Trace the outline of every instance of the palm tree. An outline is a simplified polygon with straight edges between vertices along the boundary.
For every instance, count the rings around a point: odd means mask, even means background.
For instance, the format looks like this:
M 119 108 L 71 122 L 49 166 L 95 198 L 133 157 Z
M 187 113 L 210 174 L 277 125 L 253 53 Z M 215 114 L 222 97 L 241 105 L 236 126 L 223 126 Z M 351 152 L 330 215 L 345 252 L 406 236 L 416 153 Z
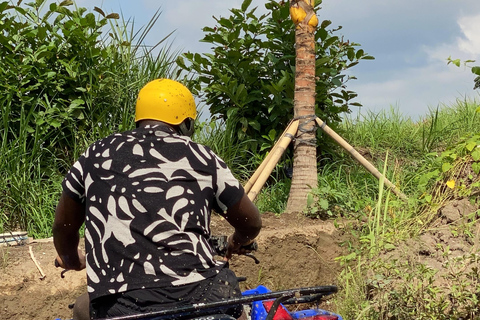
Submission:
M 290 0 L 290 14 L 296 29 L 295 35 L 296 57 L 295 91 L 294 106 L 294 117 L 300 120 L 299 128 L 294 145 L 294 152 L 293 173 L 292 182 L 286 212 L 296 212 L 303 211 L 307 204 L 307 196 L 311 189 L 317 186 L 316 144 L 315 105 L 315 32 L 318 22 L 314 9 L 314 4 L 315 0 Z

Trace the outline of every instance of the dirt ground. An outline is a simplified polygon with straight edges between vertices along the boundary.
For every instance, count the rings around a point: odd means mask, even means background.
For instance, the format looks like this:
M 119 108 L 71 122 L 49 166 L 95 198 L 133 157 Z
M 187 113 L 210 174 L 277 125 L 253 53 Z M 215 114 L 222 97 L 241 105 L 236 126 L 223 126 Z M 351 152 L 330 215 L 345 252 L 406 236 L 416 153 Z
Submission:
M 301 215 L 283 215 L 279 217 L 265 212 L 263 216 L 263 229 L 257 240 L 259 248 L 255 255 L 261 262 L 255 265 L 253 259 L 243 256 L 236 256 L 230 261 L 230 265 L 237 275 L 248 279 L 240 284 L 243 289 L 250 289 L 262 284 L 273 290 L 322 285 L 337 285 L 342 291 L 342 285 L 335 282 L 341 269 L 335 258 L 348 253 L 342 246 L 351 236 L 349 232 L 334 227 L 333 222 L 307 218 Z M 72 314 L 68 305 L 74 302 L 76 297 L 86 290 L 86 273 L 71 271 L 65 273 L 65 278 L 61 278 L 61 270 L 54 267 L 53 262 L 56 254 L 52 241 L 47 239 L 35 241 L 27 245 L 12 247 L 0 247 L 0 320 L 36 320 L 70 319 Z M 480 210 L 478 204 L 473 205 L 466 199 L 458 199 L 447 204 L 439 211 L 438 218 L 430 230 L 415 239 L 411 239 L 380 256 L 382 261 L 400 265 L 399 261 L 408 261 L 411 266 L 420 264 L 437 271 L 433 285 L 448 290 L 456 284 L 451 280 L 453 275 L 459 279 L 478 269 L 478 258 L 471 259 L 480 255 Z M 225 220 L 215 215 L 212 220 L 212 234 L 217 235 L 228 235 L 233 231 Z M 460 269 L 451 262 L 460 257 L 469 257 Z M 29 252 L 30 248 L 40 267 L 46 276 L 41 280 L 41 275 Z M 467 236 L 464 227 L 470 224 L 471 236 Z M 478 288 L 467 288 L 467 290 L 478 290 Z M 327 305 L 321 305 L 322 308 L 329 309 Z
M 344 240 L 342 233 L 335 228 L 332 222 L 310 219 L 297 215 L 283 215 L 279 217 L 267 213 L 262 216 L 264 226 L 258 240 L 259 249 L 255 256 L 260 260 L 260 264 L 255 264 L 251 258 L 243 256 L 232 258 L 230 265 L 237 275 L 248 279 L 240 285 L 246 290 L 262 284 L 274 290 L 320 285 L 331 285 L 335 283 L 340 267 L 334 259 L 343 254 L 341 244 Z M 0 280 L 0 319 L 21 320 L 37 320 L 70 319 L 72 314 L 68 305 L 74 302 L 75 298 L 86 290 L 86 273 L 71 271 L 65 273 L 65 278 L 61 278 L 61 270 L 55 268 L 53 263 L 56 253 L 52 241 L 42 242 L 38 241 L 19 247 L 0 247 L 0 265 L 2 274 Z M 223 220 L 215 216 L 212 222 L 212 234 L 217 235 L 229 234 L 232 228 Z M 30 254 L 28 247 L 32 248 L 33 255 L 45 275 L 44 279 L 40 280 L 41 274 Z

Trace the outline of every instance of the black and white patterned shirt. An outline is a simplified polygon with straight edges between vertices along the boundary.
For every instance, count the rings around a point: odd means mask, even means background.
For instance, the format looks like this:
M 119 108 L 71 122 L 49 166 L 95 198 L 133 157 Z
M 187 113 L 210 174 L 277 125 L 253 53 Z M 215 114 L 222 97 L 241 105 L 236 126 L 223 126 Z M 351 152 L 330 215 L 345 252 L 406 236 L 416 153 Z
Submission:
M 116 134 L 100 140 L 90 146 L 69 171 L 63 182 L 63 190 L 75 200 L 85 204 L 86 209 L 85 234 L 87 265 L 88 290 L 91 299 L 110 294 L 136 289 L 188 284 L 213 276 L 222 268 L 223 262 L 215 261 L 208 240 L 210 233 L 210 211 L 222 212 L 239 201 L 245 192 L 222 160 L 207 147 L 193 142 L 187 137 L 178 135 L 163 127 L 153 126 Z

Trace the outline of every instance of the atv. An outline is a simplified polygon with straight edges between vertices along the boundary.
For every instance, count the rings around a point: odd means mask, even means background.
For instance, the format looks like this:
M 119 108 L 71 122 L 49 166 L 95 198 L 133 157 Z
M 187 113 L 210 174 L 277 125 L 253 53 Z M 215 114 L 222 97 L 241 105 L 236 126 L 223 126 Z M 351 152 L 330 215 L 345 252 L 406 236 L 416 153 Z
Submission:
M 226 314 L 222 314 L 219 310 L 228 306 L 243 305 L 244 310 L 247 314 L 247 318 L 253 320 L 344 320 L 341 316 L 332 312 L 317 308 L 292 312 L 287 309 L 286 305 L 309 303 L 314 303 L 318 304 L 322 298 L 337 292 L 337 286 L 322 286 L 298 288 L 279 291 L 271 291 L 266 287 L 261 285 L 256 288 L 242 292 L 242 297 L 229 299 L 211 303 L 198 304 L 182 307 L 133 315 L 113 317 L 104 320 L 200 320 L 234 320 L 236 319 Z M 225 256 L 227 245 L 227 236 L 211 236 L 210 243 L 218 256 Z M 254 243 L 244 248 L 250 252 L 257 250 L 257 244 Z M 260 263 L 252 253 L 246 253 L 246 255 L 255 260 L 255 263 Z M 238 281 L 243 281 L 246 279 L 240 277 Z M 62 273 L 62 278 L 64 276 L 65 269 Z M 68 307 L 73 308 L 73 304 Z

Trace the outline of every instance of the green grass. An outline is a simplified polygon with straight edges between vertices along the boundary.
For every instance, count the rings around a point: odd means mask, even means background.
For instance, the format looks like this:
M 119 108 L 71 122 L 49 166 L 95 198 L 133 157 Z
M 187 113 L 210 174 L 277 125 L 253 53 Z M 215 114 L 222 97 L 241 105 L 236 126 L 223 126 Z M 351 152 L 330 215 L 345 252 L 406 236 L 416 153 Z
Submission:
M 346 219 L 353 222 L 349 228 L 359 242 L 355 244 L 350 243 L 350 254 L 338 258 L 344 269 L 337 282 L 341 284 L 340 290 L 335 299 L 338 313 L 346 319 L 456 319 L 460 317 L 478 318 L 480 314 L 477 294 L 468 289 L 478 285 L 478 269 L 465 269 L 464 265 L 478 258 L 478 251 L 448 262 L 453 267 L 448 277 L 449 288 L 434 282 L 436 271 L 422 264 L 405 261 L 383 261 L 381 254 L 394 249 L 407 239 L 414 238 L 431 228 L 431 224 L 438 215 L 438 209 L 450 199 L 466 197 L 475 203 L 480 185 L 480 149 L 480 109 L 478 101 L 458 100 L 455 104 L 431 110 L 421 120 L 415 121 L 393 109 L 376 114 L 370 113 L 356 120 L 346 119 L 338 130 L 342 137 L 368 158 L 384 175 L 409 197 L 408 203 L 399 199 L 346 152 L 338 147 L 319 162 L 319 184 L 309 199 L 308 215 L 330 219 Z M 273 183 L 266 186 L 257 200 L 257 204 L 265 211 L 277 212 L 288 196 L 285 184 Z M 475 215 L 467 225 L 459 227 L 459 233 L 469 235 L 473 239 L 479 236 L 474 223 L 479 217 Z M 457 182 L 454 190 L 445 186 L 448 180 Z M 476 166 L 477 173 L 472 172 Z

